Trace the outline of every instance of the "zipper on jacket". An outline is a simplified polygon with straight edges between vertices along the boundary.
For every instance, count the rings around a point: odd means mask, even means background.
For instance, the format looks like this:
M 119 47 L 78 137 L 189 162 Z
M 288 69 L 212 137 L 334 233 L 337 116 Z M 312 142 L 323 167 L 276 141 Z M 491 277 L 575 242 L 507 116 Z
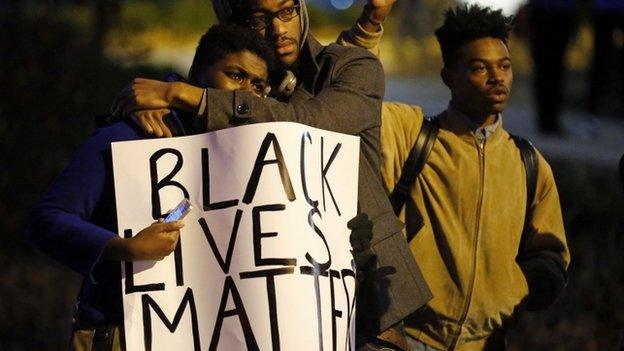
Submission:
M 466 301 L 464 309 L 458 323 L 459 327 L 459 332 L 448 350 L 455 350 L 462 333 L 462 329 L 467 317 L 471 304 L 474 285 L 476 279 L 477 261 L 477 253 L 480 234 L 480 223 L 484 189 L 485 177 L 485 144 L 486 140 L 485 139 L 481 141 L 476 141 L 479 157 L 480 178 L 479 179 L 479 190 L 478 201 L 476 211 L 475 233 L 473 245 L 473 258 L 472 275 L 468 289 L 467 301 Z

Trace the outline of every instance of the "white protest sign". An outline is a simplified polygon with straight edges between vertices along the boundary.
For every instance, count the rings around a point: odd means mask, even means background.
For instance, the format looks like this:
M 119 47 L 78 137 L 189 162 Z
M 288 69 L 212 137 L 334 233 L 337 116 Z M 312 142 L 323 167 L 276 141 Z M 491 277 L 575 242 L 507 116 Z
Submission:
M 112 152 L 119 235 L 131 237 L 163 215 L 186 197 L 198 207 L 187 216 L 176 251 L 161 261 L 122 262 L 122 286 L 126 350 L 344 350 L 353 348 L 355 321 L 355 275 L 350 252 L 348 221 L 355 216 L 357 205 L 359 138 L 292 123 L 282 122 L 249 125 L 193 136 L 112 143 Z

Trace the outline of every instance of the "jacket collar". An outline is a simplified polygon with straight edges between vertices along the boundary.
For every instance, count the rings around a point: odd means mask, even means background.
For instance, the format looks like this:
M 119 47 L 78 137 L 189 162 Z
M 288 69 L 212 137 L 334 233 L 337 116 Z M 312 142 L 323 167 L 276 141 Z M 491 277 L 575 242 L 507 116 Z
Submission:
M 495 122 L 492 124 L 486 126 L 480 127 L 462 112 L 454 108 L 449 104 L 448 109 L 438 116 L 442 128 L 450 131 L 467 141 L 473 142 L 475 140 L 479 141 L 484 139 L 491 143 L 501 138 L 502 134 L 502 127 L 503 121 L 502 114 L 499 114 Z

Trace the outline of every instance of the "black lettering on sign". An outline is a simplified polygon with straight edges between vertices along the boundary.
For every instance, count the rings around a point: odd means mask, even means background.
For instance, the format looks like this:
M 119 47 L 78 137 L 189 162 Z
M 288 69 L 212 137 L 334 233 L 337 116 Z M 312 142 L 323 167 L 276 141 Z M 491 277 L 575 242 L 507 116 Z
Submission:
M 327 164 L 324 163 L 324 139 L 325 138 L 321 137 L 321 163 L 322 167 L 321 176 L 322 191 L 323 207 L 323 211 L 326 212 L 325 197 L 325 187 L 326 185 L 333 203 L 339 216 L 342 214 L 335 199 L 329 183 L 326 177 L 330 167 L 335 159 L 342 145 L 341 142 L 337 144 L 331 154 Z
M 219 309 L 209 349 L 210 351 L 217 350 L 219 342 L 223 321 L 226 317 L 237 316 L 241 325 L 245 339 L 247 350 L 256 351 L 259 349 L 243 304 L 239 293 L 231 276 L 227 276 L 224 282 L 224 286 Z M 227 302 L 231 292 L 235 308 L 232 310 L 226 310 Z
M 178 241 L 174 250 L 174 259 L 176 279 L 176 286 L 184 286 L 183 260 L 182 249 L 182 237 L 180 234 L 178 237 Z
M 282 268 L 240 273 L 240 278 L 245 279 L 261 277 L 265 277 L 266 281 L 269 311 L 270 324 L 272 341 L 272 351 L 280 351 L 280 341 L 277 308 L 277 302 L 275 288 L 275 276 L 281 275 L 292 274 L 294 273 L 294 267 L 289 267 L 287 268 Z
M 267 133 L 262 143 L 249 180 L 243 198 L 243 202 L 247 204 L 251 203 L 255 194 L 264 166 L 271 164 L 277 164 L 279 170 L 280 176 L 284 191 L 290 203 L 296 199 L 292 184 L 280 146 L 275 134 L 271 133 Z M 268 149 L 272 144 L 276 158 L 271 160 L 265 160 Z
M 217 246 L 213 236 L 205 219 L 202 216 L 198 221 L 202 229 L 211 249 L 213 252 L 215 257 L 223 272 L 227 274 L 229 271 L 230 266 L 233 252 L 237 236 L 238 230 L 242 215 L 242 210 L 238 209 L 236 212 L 232 230 L 226 254 L 225 261 L 223 258 Z
M 165 283 L 159 283 L 140 285 L 134 285 L 134 267 L 133 262 L 129 261 L 124 261 L 125 275 L 125 295 L 130 294 L 138 292 L 161 291 L 165 290 Z M 133 237 L 131 228 L 124 230 L 124 238 L 128 239 Z
M 305 164 L 305 142 L 307 138 L 311 145 L 312 142 L 310 134 L 307 131 L 302 134 L 300 152 L 300 170 L 301 180 L 304 196 L 307 203 L 313 207 L 318 207 L 318 200 L 312 200 L 309 195 L 307 187 L 306 171 Z
M 170 148 L 167 148 L 156 151 L 149 159 L 150 167 L 151 189 L 152 217 L 155 220 L 164 216 L 164 213 L 162 212 L 159 192 L 163 187 L 172 186 L 176 187 L 182 191 L 185 198 L 190 199 L 189 193 L 188 192 L 183 185 L 176 181 L 172 180 L 173 178 L 182 167 L 183 163 L 183 159 L 182 154 L 178 150 Z M 159 159 L 166 154 L 171 154 L 177 157 L 175 166 L 171 172 L 161 180 L 159 180 L 157 165 Z
M 323 351 L 323 333 L 322 324 L 323 326 L 322 317 L 321 299 L 320 290 L 320 286 L 319 277 L 322 276 L 327 277 L 329 273 L 325 270 L 320 270 L 320 266 L 316 265 L 311 266 L 301 266 L 300 269 L 301 274 L 308 275 L 312 275 L 314 279 L 315 298 L 316 302 L 317 312 L 317 324 L 319 343 L 319 350 Z
M 239 201 L 238 199 L 232 200 L 220 201 L 222 202 L 211 203 L 210 194 L 210 171 L 209 156 L 209 152 L 207 148 L 201 148 L 202 172 L 202 181 L 203 201 L 203 205 L 204 211 L 208 211 L 227 208 L 237 206 Z
M 342 318 L 342 310 L 336 310 L 336 304 L 334 278 L 341 279 L 340 272 L 335 270 L 329 270 L 330 294 L 331 309 L 332 323 L 332 350 L 335 351 L 337 350 L 337 323 L 336 318 Z
M 316 225 L 313 220 L 313 216 L 317 213 L 320 218 L 321 214 L 317 207 L 313 207 L 310 211 L 308 215 L 308 223 L 315 232 L 322 240 L 325 246 L 327 253 L 327 261 L 323 262 L 319 262 L 308 253 L 305 254 L 306 259 L 314 266 L 318 265 L 320 270 L 324 271 L 328 269 L 331 265 L 332 260 L 331 258 L 331 254 L 328 243 L 324 235 L 320 229 Z
M 254 257 L 255 266 L 275 265 L 294 266 L 298 263 L 295 258 L 263 258 L 261 250 L 261 242 L 262 238 L 275 237 L 279 234 L 276 232 L 269 232 L 263 233 L 261 227 L 261 222 L 260 213 L 268 211 L 281 211 L 285 210 L 285 205 L 281 204 L 274 204 L 268 205 L 254 207 L 252 211 L 253 235 Z
M 352 314 L 355 309 L 356 299 L 354 294 L 352 301 L 349 293 L 347 286 L 345 278 L 350 276 L 353 280 L 354 287 L 356 283 L 356 275 L 354 271 L 349 269 L 341 269 L 342 281 L 347 302 L 347 322 L 346 339 L 347 344 L 345 349 L 350 350 L 352 345 L 351 346 L 351 341 L 349 335 L 350 328 L 350 324 L 352 320 Z
M 143 325 L 144 329 L 144 343 L 146 351 L 151 351 L 153 338 L 152 329 L 151 310 L 153 309 L 156 314 L 171 333 L 174 333 L 178 326 L 185 311 L 187 306 L 189 306 L 191 317 L 191 322 L 194 346 L 194 350 L 199 351 L 201 350 L 200 338 L 198 321 L 196 307 L 193 294 L 192 289 L 188 288 L 177 310 L 172 322 L 169 320 L 160 307 L 148 294 L 142 294 Z

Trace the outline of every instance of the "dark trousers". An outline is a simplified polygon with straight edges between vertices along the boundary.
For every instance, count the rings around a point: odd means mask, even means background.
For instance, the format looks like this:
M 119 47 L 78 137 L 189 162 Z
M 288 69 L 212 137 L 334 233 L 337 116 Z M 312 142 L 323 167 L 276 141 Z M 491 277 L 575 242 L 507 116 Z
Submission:
M 542 132 L 556 132 L 560 131 L 559 118 L 561 110 L 564 81 L 564 68 L 565 50 L 575 28 L 575 16 L 574 12 L 546 10 L 532 7 L 530 15 L 531 27 L 531 49 L 534 65 L 534 93 L 537 109 L 539 127 Z

